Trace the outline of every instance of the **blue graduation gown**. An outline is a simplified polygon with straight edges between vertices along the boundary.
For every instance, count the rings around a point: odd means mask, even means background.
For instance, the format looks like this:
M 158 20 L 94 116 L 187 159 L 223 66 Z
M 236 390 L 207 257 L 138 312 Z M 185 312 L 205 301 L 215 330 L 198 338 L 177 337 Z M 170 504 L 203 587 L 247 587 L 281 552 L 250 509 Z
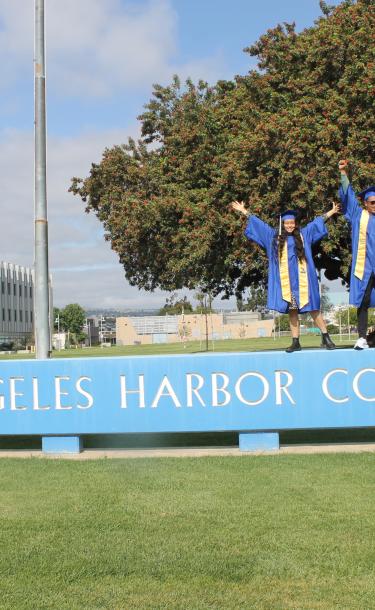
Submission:
M 360 307 L 368 283 L 372 272 L 375 274 L 375 216 L 371 214 L 368 222 L 366 238 L 366 252 L 364 272 L 362 280 L 354 275 L 358 248 L 360 221 L 362 209 L 358 202 L 354 190 L 350 184 L 346 190 L 341 186 L 339 190 L 339 194 L 342 204 L 342 210 L 351 227 L 352 247 L 353 254 L 351 268 L 350 284 L 349 303 L 357 307 Z M 370 303 L 370 307 L 375 307 L 375 289 L 373 288 L 371 292 Z
M 251 215 L 245 230 L 245 236 L 250 240 L 254 241 L 266 250 L 269 261 L 267 305 L 269 309 L 275 310 L 281 313 L 289 312 L 289 303 L 282 298 L 278 252 L 274 241 L 277 231 L 257 217 Z M 328 234 L 323 217 L 318 217 L 300 230 L 303 237 L 307 269 L 309 302 L 298 312 L 303 313 L 320 309 L 320 295 L 317 274 L 312 255 L 312 245 L 320 240 Z M 295 295 L 299 306 L 298 260 L 293 236 L 288 236 L 288 262 L 291 290 Z

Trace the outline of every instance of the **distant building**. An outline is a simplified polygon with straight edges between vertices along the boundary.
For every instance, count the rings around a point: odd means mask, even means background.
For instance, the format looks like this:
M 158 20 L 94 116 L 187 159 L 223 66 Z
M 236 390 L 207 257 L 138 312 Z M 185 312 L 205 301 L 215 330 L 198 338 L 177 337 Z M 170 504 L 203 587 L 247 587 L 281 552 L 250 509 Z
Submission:
M 274 323 L 272 319 L 262 320 L 260 314 L 256 312 L 226 312 L 207 314 L 207 329 L 206 325 L 206 316 L 202 314 L 194 314 L 166 316 L 120 317 L 116 318 L 116 341 L 118 345 L 146 344 L 157 343 L 171 343 L 181 341 L 204 341 L 207 333 L 209 340 L 233 339 L 263 337 L 271 337 Z
M 32 338 L 34 319 L 33 293 L 34 289 L 33 273 L 32 269 L 0 261 L 0 344 L 20 339 Z
M 83 329 L 86 335 L 86 339 L 85 342 L 86 346 L 90 347 L 94 345 L 98 345 L 100 341 L 99 340 L 99 328 L 100 318 L 96 316 L 97 317 L 91 317 L 87 318 Z

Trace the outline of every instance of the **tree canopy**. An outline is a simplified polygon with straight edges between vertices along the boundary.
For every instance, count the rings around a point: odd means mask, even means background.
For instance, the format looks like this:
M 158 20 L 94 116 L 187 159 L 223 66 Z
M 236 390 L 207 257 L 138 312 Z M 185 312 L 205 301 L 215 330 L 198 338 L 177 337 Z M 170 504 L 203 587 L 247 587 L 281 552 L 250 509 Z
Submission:
M 54 323 L 54 330 L 58 329 L 71 332 L 78 335 L 82 334 L 82 330 L 85 320 L 85 311 L 78 303 L 67 304 L 63 309 L 53 307 Z
M 163 307 L 159 310 L 158 315 L 179 315 L 183 313 L 193 313 L 193 307 L 192 305 L 185 295 L 183 298 L 177 299 L 177 293 L 172 293 L 170 297 L 166 299 L 166 302 Z
M 249 201 L 249 210 L 276 227 L 278 212 L 291 206 L 300 208 L 305 223 L 330 208 L 332 199 L 337 197 L 338 179 L 337 162 L 340 157 L 350 158 L 353 185 L 359 190 L 374 180 L 374 115 L 375 85 L 374 52 L 375 8 L 373 0 L 344 0 L 336 9 L 321 1 L 323 15 L 311 27 L 297 34 L 294 24 L 283 23 L 269 30 L 244 52 L 258 59 L 258 68 L 228 81 L 219 81 L 213 87 L 202 81 L 196 84 L 189 80 L 182 86 L 177 75 L 170 86 L 155 85 L 152 98 L 140 116 L 142 136 L 140 141 L 107 148 L 99 164 L 93 164 L 87 179 L 73 178 L 70 190 L 81 197 L 88 212 L 95 213 L 104 226 L 106 238 L 118 254 L 129 283 L 148 290 L 158 288 L 169 290 L 198 288 L 216 294 L 241 296 L 247 286 L 264 286 L 267 273 L 267 261 L 262 251 L 243 237 L 244 220 L 231 211 L 228 204 L 235 199 Z M 330 221 L 330 238 L 322 243 L 314 255 L 317 267 L 324 270 L 328 279 L 340 278 L 347 283 L 351 252 L 348 229 L 343 218 Z

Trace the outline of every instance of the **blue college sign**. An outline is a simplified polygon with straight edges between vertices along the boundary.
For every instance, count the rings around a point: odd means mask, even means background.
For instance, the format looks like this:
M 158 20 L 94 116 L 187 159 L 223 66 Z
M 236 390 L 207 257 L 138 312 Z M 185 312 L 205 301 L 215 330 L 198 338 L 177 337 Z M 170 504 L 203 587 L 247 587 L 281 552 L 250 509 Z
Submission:
M 78 436 L 82 434 L 217 431 L 276 431 L 290 429 L 364 427 L 375 425 L 375 370 L 372 351 L 337 350 L 333 352 L 311 350 L 290 354 L 282 352 L 234 353 L 134 357 L 8 361 L 0 362 L 0 435 Z

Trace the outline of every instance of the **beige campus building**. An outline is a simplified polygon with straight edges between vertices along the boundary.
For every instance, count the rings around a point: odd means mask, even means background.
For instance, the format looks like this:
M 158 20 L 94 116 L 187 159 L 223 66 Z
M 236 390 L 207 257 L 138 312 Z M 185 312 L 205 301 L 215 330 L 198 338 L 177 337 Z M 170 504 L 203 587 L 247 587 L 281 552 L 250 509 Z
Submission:
M 260 314 L 253 312 L 224 312 L 205 315 L 197 314 L 165 316 L 120 317 L 116 318 L 116 344 L 121 345 L 164 343 L 172 343 L 180 341 L 205 341 L 208 334 L 209 340 L 233 339 L 263 337 L 271 337 L 275 321 L 271 319 L 262 320 Z

